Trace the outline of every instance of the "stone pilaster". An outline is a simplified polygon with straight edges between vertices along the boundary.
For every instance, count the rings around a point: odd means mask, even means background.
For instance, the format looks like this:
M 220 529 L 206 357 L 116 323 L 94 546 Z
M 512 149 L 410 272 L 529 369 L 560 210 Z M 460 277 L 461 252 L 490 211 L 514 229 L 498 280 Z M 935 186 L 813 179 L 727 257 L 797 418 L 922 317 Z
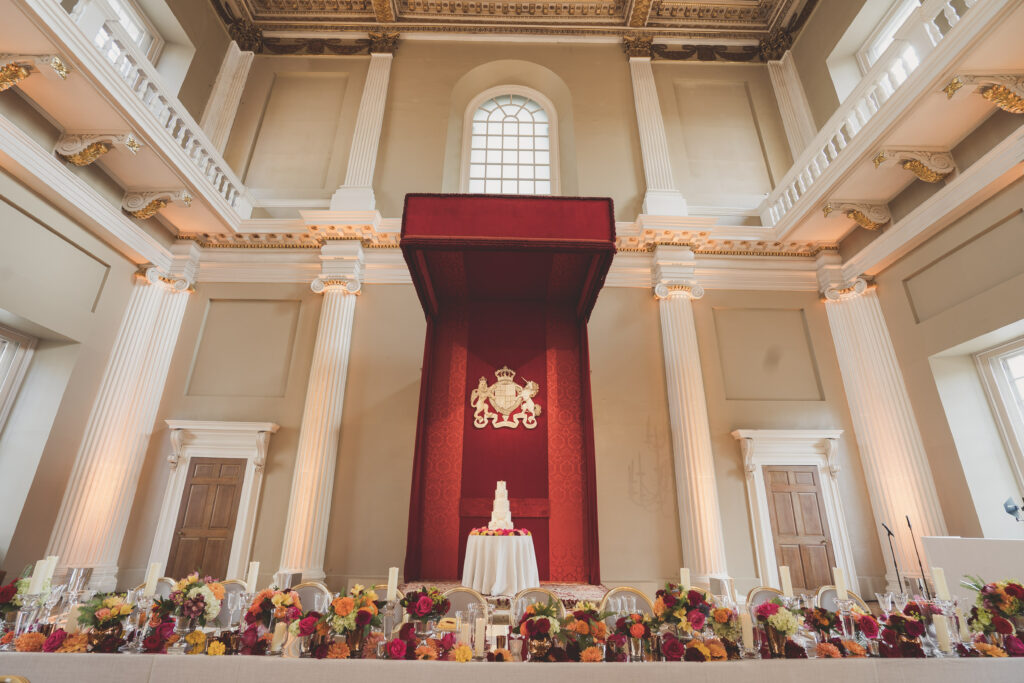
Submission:
M 825 306 L 837 354 L 877 528 L 890 586 L 896 585 L 884 523 L 895 532 L 894 544 L 901 572 L 905 576 L 920 576 L 915 549 L 906 522 L 909 515 L 917 539 L 926 536 L 944 536 L 947 532 L 923 442 L 876 292 L 861 278 L 846 284 L 840 283 L 823 286 Z
M 641 147 L 642 157 L 647 188 L 642 210 L 645 214 L 683 216 L 687 215 L 686 201 L 676 187 L 672 171 L 666 135 L 650 56 L 630 56 L 629 61 Z
M 704 290 L 693 278 L 694 254 L 688 247 L 658 247 L 655 253 L 655 295 L 659 301 L 663 348 L 672 439 L 683 562 L 701 582 L 727 575 L 725 551 L 705 393 L 693 311 L 692 301 L 703 296 Z
M 768 72 L 776 97 L 793 160 L 797 160 L 817 134 L 817 128 L 812 117 L 806 95 L 801 83 L 791 52 L 787 50 L 780 59 L 767 62 Z
M 322 248 L 323 272 L 312 284 L 313 291 L 324 295 L 306 397 L 293 476 L 279 574 L 302 573 L 304 580 L 322 580 L 330 509 L 340 437 L 346 379 L 356 300 L 361 288 L 363 254 L 358 241 L 330 242 Z
M 237 42 L 233 41 L 229 44 L 223 59 L 209 99 L 201 117 L 200 125 L 218 152 L 223 154 L 233 125 L 241 98 L 254 57 L 254 52 L 240 49 Z
M 61 570 L 72 566 L 93 568 L 90 586 L 98 590 L 109 591 L 115 588 L 118 568 L 117 564 L 127 523 L 189 294 L 189 280 L 164 273 L 155 268 L 149 268 L 139 275 L 135 283 L 94 402 L 48 546 L 47 553 L 59 556 Z

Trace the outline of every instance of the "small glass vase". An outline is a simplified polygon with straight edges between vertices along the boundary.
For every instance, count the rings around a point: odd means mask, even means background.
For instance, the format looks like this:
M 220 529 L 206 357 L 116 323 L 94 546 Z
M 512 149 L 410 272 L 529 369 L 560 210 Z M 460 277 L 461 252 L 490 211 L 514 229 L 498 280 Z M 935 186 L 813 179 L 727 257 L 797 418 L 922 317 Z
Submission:
M 764 630 L 766 641 L 771 658 L 776 659 L 780 659 L 785 657 L 785 646 L 788 639 L 785 634 L 771 627 L 766 625 Z
M 645 661 L 646 655 L 646 639 L 642 638 L 628 637 L 628 654 L 630 662 L 641 662 Z
M 363 646 L 365 641 L 365 628 L 357 628 L 346 635 L 346 643 L 350 651 L 350 659 L 362 659 Z M 418 631 L 416 636 L 419 637 Z
M 415 628 L 414 632 L 418 645 L 422 645 L 426 641 L 435 637 L 437 624 L 436 620 L 431 619 L 424 621 L 414 621 Z
M 175 616 L 175 625 L 174 632 L 178 637 L 175 643 L 167 647 L 167 654 L 178 655 L 187 654 L 189 647 L 186 641 L 186 636 L 195 629 L 195 619 L 190 617 L 180 616 Z

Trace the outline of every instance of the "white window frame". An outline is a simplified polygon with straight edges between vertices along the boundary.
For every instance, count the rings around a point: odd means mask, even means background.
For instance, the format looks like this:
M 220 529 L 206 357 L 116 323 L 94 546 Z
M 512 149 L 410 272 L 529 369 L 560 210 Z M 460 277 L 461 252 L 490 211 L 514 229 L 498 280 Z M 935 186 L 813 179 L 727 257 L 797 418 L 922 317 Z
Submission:
M 1011 383 L 1005 361 L 1009 357 L 1024 353 L 1024 336 L 1014 340 L 975 354 L 974 358 L 1001 437 L 1010 459 L 1011 466 L 1017 478 L 1018 487 L 1024 488 L 1024 397 L 1020 397 Z
M 29 336 L 4 326 L 0 325 L 0 338 L 7 343 L 0 355 L 0 432 L 2 432 L 29 365 L 38 341 L 35 337 Z
M 107 0 L 79 0 L 79 5 L 75 7 L 73 15 L 87 33 L 93 45 L 100 30 L 111 32 L 111 24 L 117 24 L 116 30 L 121 34 L 116 37 L 129 43 L 134 56 L 143 58 L 155 67 L 165 45 L 163 37 L 149 18 L 134 0 L 117 0 L 140 25 L 152 40 L 151 44 L 145 49 L 131 38 L 122 24 L 119 17 Z M 96 26 L 95 32 L 85 26 Z
M 548 195 L 538 194 L 528 196 L 557 196 L 561 194 L 560 179 L 558 123 L 557 113 L 552 101 L 540 92 L 528 87 L 516 85 L 501 85 L 483 91 L 470 101 L 464 114 L 462 149 L 460 168 L 460 192 L 468 193 L 470 174 L 470 162 L 472 143 L 472 126 L 475 113 L 486 101 L 502 95 L 518 95 L 534 101 L 544 109 L 548 117 L 549 135 L 549 150 L 551 191 Z
M 866 75 L 892 42 L 896 39 L 895 35 L 913 12 L 921 5 L 920 0 L 897 0 L 890 8 L 881 21 L 864 42 L 855 55 L 856 60 L 862 75 Z M 887 45 L 880 49 L 879 45 L 883 40 L 883 36 L 891 36 Z

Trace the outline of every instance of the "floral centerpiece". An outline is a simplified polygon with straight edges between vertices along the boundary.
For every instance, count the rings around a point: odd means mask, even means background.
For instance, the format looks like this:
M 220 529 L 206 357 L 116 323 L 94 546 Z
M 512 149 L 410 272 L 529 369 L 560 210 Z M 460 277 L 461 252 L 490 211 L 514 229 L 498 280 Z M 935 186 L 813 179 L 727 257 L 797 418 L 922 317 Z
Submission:
M 125 597 L 117 594 L 103 594 L 95 596 L 79 608 L 78 622 L 81 627 L 88 629 L 88 641 L 91 652 L 116 652 L 125 642 L 122 638 L 124 619 L 133 611 L 133 606 L 126 601 Z
M 805 625 L 818 633 L 821 641 L 828 641 L 836 631 L 842 631 L 842 625 L 838 613 L 821 607 L 807 607 L 802 613 Z
M 593 602 L 578 602 L 575 606 L 573 611 L 564 618 L 561 623 L 561 634 L 567 656 L 571 661 L 598 662 L 604 660 L 604 653 L 601 647 L 606 641 L 608 634 L 608 628 L 604 621 L 611 613 L 601 613 Z
M 729 659 L 739 659 L 739 648 L 738 644 L 741 638 L 742 630 L 738 613 L 735 609 L 724 607 L 714 607 L 711 611 L 709 622 L 714 635 L 719 639 L 726 650 Z
M 766 637 L 767 652 L 770 658 L 799 658 L 806 657 L 806 653 L 803 648 L 794 643 L 789 639 L 796 634 L 802 624 L 802 618 L 781 604 L 777 598 L 757 606 L 754 611 L 759 624 L 764 630 Z
M 421 590 L 408 592 L 401 600 L 401 605 L 412 620 L 425 624 L 432 621 L 436 621 L 444 617 L 450 609 L 450 603 L 437 588 L 432 587 L 428 589 L 424 586 Z
M 362 652 L 363 641 L 375 627 L 380 628 L 382 624 L 382 618 L 379 610 L 384 604 L 379 601 L 377 593 L 360 585 L 355 585 L 348 594 L 334 599 L 323 617 L 323 622 L 331 633 L 345 638 L 351 654 L 355 656 Z
M 270 629 L 273 622 L 282 622 L 288 624 L 303 617 L 303 612 L 301 602 L 298 594 L 290 589 L 279 590 L 265 589 L 256 594 L 244 618 L 249 627 L 261 626 L 265 629 Z
M 439 639 L 435 638 L 421 639 L 417 637 L 414 624 L 407 623 L 402 625 L 396 638 L 386 642 L 384 650 L 386 658 L 401 660 L 426 660 L 465 661 L 466 652 L 456 647 L 454 634 L 448 633 Z M 469 652 L 469 659 L 473 654 Z
M 552 648 L 553 640 L 561 630 L 558 615 L 558 603 L 552 598 L 546 603 L 536 602 L 526 607 L 518 625 L 520 634 L 527 640 L 524 646 L 527 650 L 531 660 L 542 660 Z
M 714 604 L 707 600 L 704 593 L 692 588 L 684 592 L 677 584 L 668 583 L 665 588 L 657 591 L 654 606 L 654 614 L 660 625 L 674 627 L 678 636 L 687 639 L 699 635 L 704 629 Z
M 223 585 L 210 577 L 200 578 L 198 573 L 193 573 L 178 582 L 168 598 L 156 601 L 158 610 L 162 613 L 189 620 L 199 626 L 205 626 L 219 615 L 225 593 Z
M 978 577 L 968 577 L 962 584 L 978 593 L 967 622 L 972 631 L 984 634 L 997 646 L 1002 646 L 1006 638 L 1015 636 L 1017 630 L 1024 627 L 1024 585 L 1017 581 L 1009 580 L 990 583 L 985 583 Z
M 500 529 L 491 529 L 486 526 L 472 529 L 469 534 L 471 536 L 532 536 L 531 532 L 524 528 Z
M 920 658 L 925 657 L 920 641 L 921 636 L 925 633 L 925 625 L 918 613 L 913 613 L 909 606 L 903 613 L 892 613 L 885 621 L 885 625 L 881 632 L 881 641 L 879 645 L 879 652 L 882 657 L 890 658 L 895 657 Z
M 637 613 L 632 613 L 619 618 L 615 622 L 614 633 L 607 637 L 608 660 L 613 661 L 642 661 L 652 654 L 654 647 L 653 636 L 656 625 L 652 617 Z

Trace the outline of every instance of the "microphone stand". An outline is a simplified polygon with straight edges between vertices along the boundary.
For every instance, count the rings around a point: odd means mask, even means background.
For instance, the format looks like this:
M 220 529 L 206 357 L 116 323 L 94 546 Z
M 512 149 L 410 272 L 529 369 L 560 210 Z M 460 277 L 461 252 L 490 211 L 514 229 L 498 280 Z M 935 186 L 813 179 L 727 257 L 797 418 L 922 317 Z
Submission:
M 910 532 L 921 574 L 921 577 L 926 598 L 930 600 L 931 597 L 924 571 L 923 566 L 911 523 L 908 515 L 906 515 L 906 519 Z
M 902 581 L 899 570 L 898 562 L 895 553 L 893 543 L 894 532 L 884 523 L 882 523 L 883 528 L 886 529 L 895 571 L 901 594 L 904 592 Z

